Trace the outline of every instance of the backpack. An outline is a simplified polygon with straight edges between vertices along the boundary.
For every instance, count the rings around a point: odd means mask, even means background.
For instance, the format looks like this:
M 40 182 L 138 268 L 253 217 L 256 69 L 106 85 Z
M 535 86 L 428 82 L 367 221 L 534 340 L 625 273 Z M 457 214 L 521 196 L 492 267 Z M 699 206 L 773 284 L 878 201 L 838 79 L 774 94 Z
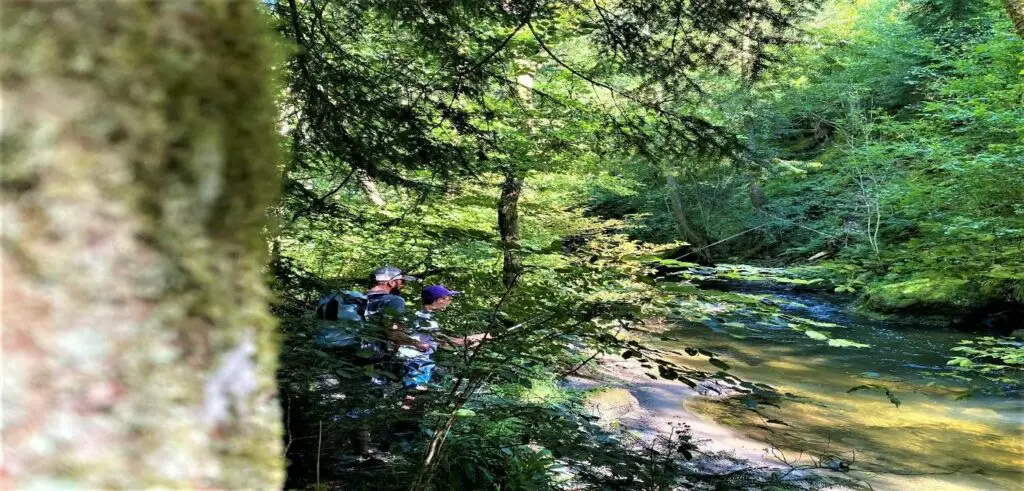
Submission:
M 316 313 L 318 319 L 334 321 L 347 321 L 361 323 L 366 309 L 367 299 L 366 295 L 356 291 L 346 291 L 344 292 L 333 292 L 320 298 L 318 302 Z
M 359 292 L 351 291 L 333 292 L 319 298 L 316 310 L 316 318 L 322 321 L 327 321 L 316 337 L 316 345 L 327 348 L 360 348 L 363 343 L 360 339 L 360 332 L 363 326 L 367 297 Z

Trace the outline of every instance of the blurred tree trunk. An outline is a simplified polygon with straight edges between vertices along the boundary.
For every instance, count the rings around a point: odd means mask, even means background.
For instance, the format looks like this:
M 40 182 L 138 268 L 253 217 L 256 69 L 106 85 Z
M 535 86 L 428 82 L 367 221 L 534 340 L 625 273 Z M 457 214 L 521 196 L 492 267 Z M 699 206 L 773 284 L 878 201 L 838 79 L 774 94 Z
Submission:
M 1003 3 L 1008 15 L 1011 20 L 1018 35 L 1022 38 L 1024 38 L 1024 0 L 1003 0 Z
M 709 252 L 705 249 L 707 246 L 707 240 L 703 233 L 699 232 L 689 219 L 684 208 L 679 185 L 674 175 L 667 173 L 667 189 L 671 207 L 681 239 L 687 241 L 695 250 L 698 257 L 706 263 L 712 263 L 712 258 Z
M 196 0 L 185 2 L 125 2 L 6 2 L 0 10 L 0 82 L 4 90 L 0 138 L 3 143 L 2 179 L 3 409 L 4 446 L 1 473 L 10 488 L 177 488 L 270 489 L 282 486 L 281 430 L 274 375 L 277 349 L 264 279 L 267 241 L 262 234 L 268 205 L 276 198 L 278 178 L 272 67 L 277 61 L 273 40 L 256 1 Z
M 506 288 L 512 288 L 517 282 L 523 271 L 521 251 L 519 224 L 518 202 L 522 192 L 523 178 L 519 177 L 513 169 L 506 169 L 498 205 L 498 219 L 499 231 L 504 260 L 503 265 L 503 283 Z
M 356 176 L 360 186 L 364 193 L 371 202 L 372 203 L 379 208 L 385 207 L 386 202 L 380 194 L 378 190 L 375 182 L 371 176 L 364 170 L 356 170 Z

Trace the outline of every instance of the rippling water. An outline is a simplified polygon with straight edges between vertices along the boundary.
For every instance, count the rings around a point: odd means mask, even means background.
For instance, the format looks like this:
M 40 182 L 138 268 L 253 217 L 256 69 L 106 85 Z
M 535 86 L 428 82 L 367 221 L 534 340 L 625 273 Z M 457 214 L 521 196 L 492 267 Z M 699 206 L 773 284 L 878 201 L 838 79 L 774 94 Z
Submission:
M 705 348 L 720 354 L 731 366 L 730 373 L 746 380 L 771 384 L 783 396 L 779 400 L 757 401 L 739 397 L 722 400 L 702 399 L 687 403 L 690 410 L 784 450 L 789 458 L 804 452 L 815 456 L 833 455 L 852 466 L 850 476 L 868 481 L 874 489 L 1024 489 L 1024 403 L 1019 392 L 998 394 L 1001 388 L 987 382 L 957 380 L 946 365 L 950 348 L 970 335 L 933 326 L 874 321 L 845 313 L 844 305 L 830 297 L 810 294 L 759 292 L 728 293 L 699 291 L 680 295 L 672 344 Z M 880 389 L 848 392 L 851 388 L 868 384 L 888 389 L 901 404 L 897 408 Z M 837 339 L 868 347 L 835 347 L 826 339 Z M 680 361 L 694 367 L 712 369 L 697 357 Z M 957 401 L 972 388 L 975 395 Z

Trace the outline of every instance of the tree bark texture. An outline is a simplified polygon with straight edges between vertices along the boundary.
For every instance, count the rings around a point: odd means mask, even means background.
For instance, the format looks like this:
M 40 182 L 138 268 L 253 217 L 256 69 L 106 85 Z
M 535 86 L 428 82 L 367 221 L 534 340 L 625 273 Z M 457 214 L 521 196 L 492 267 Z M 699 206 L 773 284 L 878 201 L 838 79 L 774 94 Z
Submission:
M 763 208 L 766 200 L 764 192 L 762 187 L 758 181 L 754 180 L 748 186 L 748 196 L 754 210 L 760 212 Z
M 1024 38 L 1024 0 L 1003 0 L 1003 3 L 1009 17 L 1010 18 L 1017 33 L 1022 38 Z
M 356 176 L 359 183 L 360 187 L 366 196 L 376 207 L 381 208 L 386 207 L 386 202 L 380 194 L 377 188 L 376 183 L 370 175 L 364 170 L 358 169 L 360 170 L 356 170 Z
M 506 288 L 512 288 L 517 282 L 523 271 L 521 252 L 519 224 L 518 202 L 522 193 L 523 179 L 512 170 L 507 170 L 501 188 L 501 193 L 498 204 L 498 222 L 501 245 L 503 253 L 503 283 Z
M 709 263 L 713 260 L 705 248 L 707 245 L 707 241 L 705 237 L 690 221 L 685 211 L 680 191 L 680 187 L 674 175 L 667 174 L 667 189 L 670 200 L 670 206 L 676 221 L 677 228 L 682 239 L 686 241 L 697 250 L 698 257 Z
M 5 2 L 0 9 L 0 82 L 3 88 L 0 133 L 2 156 L 2 257 L 3 487 L 16 489 L 173 487 L 178 488 L 273 489 L 283 483 L 280 418 L 274 378 L 277 348 L 264 278 L 267 242 L 262 234 L 268 205 L 275 199 L 279 180 L 272 67 L 278 59 L 271 34 L 256 2 L 228 0 L 124 2 Z

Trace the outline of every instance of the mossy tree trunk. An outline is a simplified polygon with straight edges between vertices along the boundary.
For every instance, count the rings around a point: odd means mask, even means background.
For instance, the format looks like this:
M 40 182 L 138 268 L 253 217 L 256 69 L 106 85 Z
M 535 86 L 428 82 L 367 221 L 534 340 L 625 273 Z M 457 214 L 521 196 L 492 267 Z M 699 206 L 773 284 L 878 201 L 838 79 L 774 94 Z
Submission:
M 1024 38 L 1024 0 L 1002 0 L 1006 11 L 1012 22 L 1017 33 L 1020 37 Z
M 502 275 L 503 285 L 508 289 L 514 288 L 523 272 L 523 267 L 521 251 L 518 203 L 522 193 L 524 179 L 518 176 L 514 169 L 507 169 L 504 173 L 504 179 L 501 186 L 501 192 L 498 204 L 498 222 L 501 247 L 503 254 L 503 266 Z
M 127 2 L 4 2 L 0 9 L 0 82 L 3 88 L 0 140 L 2 154 L 3 408 L 3 474 L 9 487 L 47 489 L 74 483 L 83 488 L 279 488 L 283 480 L 280 421 L 274 379 L 277 347 L 264 279 L 267 240 L 263 234 L 266 207 L 274 200 L 278 181 L 274 97 L 270 71 L 276 60 L 273 40 L 256 2 L 227 0 Z

